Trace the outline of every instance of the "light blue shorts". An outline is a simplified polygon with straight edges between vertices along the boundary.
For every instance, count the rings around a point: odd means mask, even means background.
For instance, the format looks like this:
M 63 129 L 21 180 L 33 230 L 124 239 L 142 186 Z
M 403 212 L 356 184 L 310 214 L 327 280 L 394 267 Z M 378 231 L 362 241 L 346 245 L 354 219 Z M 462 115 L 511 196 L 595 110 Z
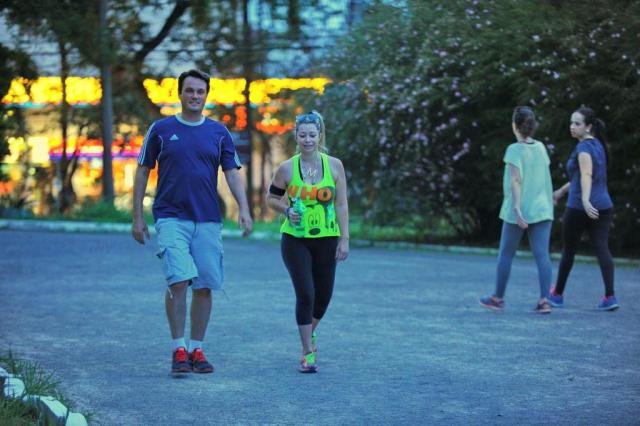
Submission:
M 192 221 L 173 218 L 159 218 L 155 224 L 157 234 L 159 250 L 157 255 L 163 262 L 163 269 L 168 286 L 183 281 L 190 281 L 193 289 L 208 288 L 214 290 L 222 289 L 224 271 L 223 266 L 222 223 L 210 222 L 197 223 Z

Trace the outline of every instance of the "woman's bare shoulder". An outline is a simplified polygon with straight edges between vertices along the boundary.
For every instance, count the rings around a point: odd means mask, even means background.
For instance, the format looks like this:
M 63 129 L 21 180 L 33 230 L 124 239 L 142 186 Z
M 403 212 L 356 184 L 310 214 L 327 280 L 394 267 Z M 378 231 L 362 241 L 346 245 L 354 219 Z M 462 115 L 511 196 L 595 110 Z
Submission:
M 344 167 L 342 162 L 339 158 L 331 156 L 328 156 L 329 163 L 331 170 L 334 175 L 335 176 L 339 176 L 344 173 Z
M 292 171 L 293 170 L 292 165 L 293 164 L 292 159 L 287 159 L 282 162 L 278 167 L 275 173 L 275 178 L 279 180 L 281 179 L 287 183 L 291 181 Z
M 291 158 L 288 159 L 283 161 L 278 165 L 277 171 L 278 173 L 287 172 L 291 173 L 289 172 L 292 170 L 292 166 L 293 162 Z
M 339 158 L 331 156 L 327 154 L 327 156 L 331 165 L 342 165 L 342 162 Z

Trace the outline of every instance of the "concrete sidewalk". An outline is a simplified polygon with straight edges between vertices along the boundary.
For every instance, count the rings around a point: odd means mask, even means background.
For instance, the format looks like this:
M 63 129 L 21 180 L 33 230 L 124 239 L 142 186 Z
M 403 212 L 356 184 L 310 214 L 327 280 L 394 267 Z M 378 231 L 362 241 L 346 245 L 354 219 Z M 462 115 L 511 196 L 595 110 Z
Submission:
M 299 348 L 294 316 L 294 294 L 276 242 L 228 239 L 225 243 L 226 295 L 215 295 L 213 316 L 204 349 L 218 371 L 211 375 L 191 375 L 179 380 L 168 375 L 170 356 L 169 334 L 163 310 L 164 287 L 159 260 L 155 258 L 153 244 L 141 248 L 128 235 L 41 232 L 0 230 L 0 350 L 10 349 L 56 373 L 80 413 L 93 415 L 97 425 L 233 424 L 612 424 L 638 424 L 640 401 L 640 272 L 637 267 L 616 269 L 616 289 L 622 309 L 611 314 L 594 310 L 603 289 L 597 265 L 577 263 L 568 283 L 566 308 L 541 317 L 530 312 L 537 296 L 536 268 L 530 259 L 516 259 L 506 297 L 507 309 L 502 315 L 486 311 L 477 304 L 477 297 L 492 292 L 495 269 L 494 257 L 421 251 L 354 248 L 348 261 L 339 266 L 333 302 L 319 330 L 320 372 L 316 375 L 301 375 L 296 371 Z

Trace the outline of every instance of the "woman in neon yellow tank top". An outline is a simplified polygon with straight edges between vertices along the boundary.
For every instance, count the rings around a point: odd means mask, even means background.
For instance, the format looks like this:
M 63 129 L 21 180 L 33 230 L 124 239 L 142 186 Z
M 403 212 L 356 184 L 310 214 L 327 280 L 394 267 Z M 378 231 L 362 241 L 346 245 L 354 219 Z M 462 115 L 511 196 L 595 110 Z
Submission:
M 333 289 L 337 262 L 347 259 L 349 251 L 348 209 L 345 172 L 341 161 L 324 153 L 325 130 L 322 116 L 315 111 L 300 115 L 296 118 L 295 137 L 299 153 L 283 162 L 275 172 L 267 197 L 267 204 L 276 211 L 284 214 L 285 219 L 281 228 L 282 235 L 281 248 L 283 260 L 290 274 L 296 295 L 296 318 L 302 345 L 302 357 L 300 361 L 300 371 L 304 373 L 315 373 L 318 369 L 316 361 L 317 352 L 316 329 L 329 304 Z

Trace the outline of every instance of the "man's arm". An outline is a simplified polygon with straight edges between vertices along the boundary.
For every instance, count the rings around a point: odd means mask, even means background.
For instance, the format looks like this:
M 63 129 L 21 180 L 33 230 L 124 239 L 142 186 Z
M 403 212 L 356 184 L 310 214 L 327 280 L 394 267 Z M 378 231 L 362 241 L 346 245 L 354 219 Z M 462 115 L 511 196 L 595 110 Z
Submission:
M 250 213 L 243 183 L 238 169 L 235 168 L 224 171 L 225 176 L 228 186 L 238 205 L 240 210 L 238 221 L 239 226 L 243 229 L 243 236 L 248 236 L 252 230 L 252 219 Z
M 145 244 L 145 235 L 148 240 L 150 237 L 148 227 L 144 219 L 143 212 L 143 202 L 150 172 L 150 168 L 145 166 L 138 165 L 135 175 L 133 193 L 133 212 L 132 235 L 135 240 L 141 244 Z

